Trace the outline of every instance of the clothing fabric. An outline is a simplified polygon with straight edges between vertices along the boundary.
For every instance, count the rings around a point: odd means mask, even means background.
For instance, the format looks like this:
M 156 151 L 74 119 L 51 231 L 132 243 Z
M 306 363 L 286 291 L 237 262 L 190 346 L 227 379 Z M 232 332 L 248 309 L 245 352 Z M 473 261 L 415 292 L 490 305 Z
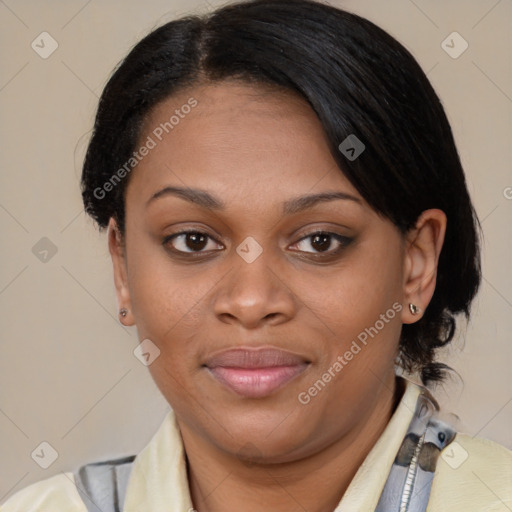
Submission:
M 456 433 L 450 424 L 440 420 L 437 416 L 440 407 L 427 390 L 423 389 L 418 397 L 414 414 L 391 468 L 378 503 L 375 512 L 387 512 L 391 510 L 403 512 L 426 512 L 437 464 L 441 451 L 445 448 L 454 440 Z
M 415 411 L 420 412 L 419 405 L 428 392 L 425 388 L 405 378 L 405 391 L 388 424 L 358 470 L 334 512 L 374 512 L 379 505 L 382 511 L 401 511 L 400 504 L 379 504 L 380 496 L 385 496 L 388 477 L 407 478 L 412 463 L 420 470 L 431 477 L 431 490 L 426 512 L 512 512 L 512 452 L 494 442 L 454 432 L 450 438 L 434 439 L 442 429 L 431 428 L 428 433 L 415 419 Z M 124 500 L 123 512 L 192 512 L 193 508 L 188 487 L 185 453 L 175 415 L 171 410 L 149 443 L 134 459 Z M 77 488 L 73 472 L 66 472 L 33 484 L 16 493 L 0 507 L 0 512 L 87 512 L 87 508 Z

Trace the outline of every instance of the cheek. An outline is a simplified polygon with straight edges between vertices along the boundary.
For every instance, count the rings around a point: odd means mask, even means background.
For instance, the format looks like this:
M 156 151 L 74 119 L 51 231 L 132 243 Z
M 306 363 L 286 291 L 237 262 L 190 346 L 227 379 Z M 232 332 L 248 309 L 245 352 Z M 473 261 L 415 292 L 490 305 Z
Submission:
M 301 300 L 318 324 L 345 342 L 355 337 L 366 328 L 372 325 L 396 303 L 400 303 L 402 299 L 401 281 L 402 277 L 399 247 L 381 248 L 362 247 L 334 271 L 313 273 L 296 281 L 294 291 Z M 393 309 L 388 316 L 392 316 L 393 323 L 401 322 Z
M 321 416 L 325 430 L 338 428 L 341 415 L 357 417 L 363 414 L 375 398 L 375 388 L 388 380 L 396 358 L 401 328 L 400 273 L 397 264 L 384 264 L 377 270 L 360 259 L 359 264 L 326 279 L 324 287 L 310 286 L 308 293 L 304 293 L 306 310 L 314 312 L 308 332 L 314 332 L 313 323 L 318 329 L 318 339 L 323 341 L 322 351 L 324 355 L 314 373 L 301 390 L 303 399 L 310 400 L 307 406 L 311 414 L 305 420 L 305 424 Z
M 300 292 L 309 316 L 317 327 L 323 343 L 322 351 L 324 356 L 308 385 L 314 386 L 318 379 L 329 383 L 327 391 L 318 394 L 314 405 L 335 423 L 340 408 L 360 414 L 374 393 L 375 384 L 386 380 L 394 365 L 401 328 L 401 269 L 400 248 L 398 244 L 393 247 L 384 245 L 372 250 L 368 245 L 344 266 L 323 279 L 306 280 L 302 283 Z M 311 325 L 308 332 L 314 332 Z
M 132 260 L 133 265 L 139 264 L 143 270 L 136 273 L 137 278 L 131 279 L 130 290 L 133 309 L 139 340 L 149 339 L 159 348 L 160 354 L 148 367 L 154 381 L 162 393 L 175 408 L 187 410 L 187 402 L 189 395 L 184 390 L 189 389 L 198 369 L 197 360 L 198 340 L 204 330 L 204 305 L 205 297 L 213 284 L 208 281 L 195 282 L 185 278 L 168 265 L 162 265 L 155 261 L 151 264 L 150 258 L 137 262 Z
M 205 272 L 200 279 L 193 277 L 193 269 L 172 265 L 164 250 L 155 244 L 145 244 L 147 245 L 129 254 L 128 261 L 128 274 L 130 294 L 132 308 L 140 338 L 150 338 L 159 348 L 184 349 L 189 346 L 187 338 L 192 338 L 201 320 L 200 310 L 209 290 L 215 285 L 215 280 Z M 172 342 L 179 339 L 180 343 Z

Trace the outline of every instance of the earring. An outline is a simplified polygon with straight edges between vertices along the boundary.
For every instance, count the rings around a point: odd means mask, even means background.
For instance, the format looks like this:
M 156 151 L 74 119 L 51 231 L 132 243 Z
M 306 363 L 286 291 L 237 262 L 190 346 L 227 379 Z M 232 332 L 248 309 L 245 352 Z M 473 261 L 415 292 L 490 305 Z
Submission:
M 125 308 L 122 308 L 119 312 L 120 316 L 124 317 L 123 318 L 127 316 L 128 312 L 129 311 Z
M 412 315 L 416 315 L 420 312 L 420 308 L 419 308 L 415 305 L 411 303 L 409 303 L 409 309 Z

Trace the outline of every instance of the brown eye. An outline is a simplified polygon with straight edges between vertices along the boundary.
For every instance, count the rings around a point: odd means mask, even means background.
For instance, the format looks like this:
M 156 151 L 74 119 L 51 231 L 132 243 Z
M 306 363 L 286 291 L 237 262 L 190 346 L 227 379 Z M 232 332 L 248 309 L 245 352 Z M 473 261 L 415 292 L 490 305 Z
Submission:
M 198 231 L 183 231 L 185 232 L 176 233 L 165 238 L 163 243 L 167 246 L 171 246 L 171 250 L 182 253 L 207 252 L 203 249 L 214 250 L 218 245 L 208 234 Z
M 324 252 L 324 251 L 328 250 L 332 242 L 331 235 L 321 233 L 323 234 L 318 234 L 313 236 L 311 240 L 311 246 L 316 250 L 320 252 Z
M 205 235 L 198 233 L 190 233 L 185 235 L 185 245 L 189 248 L 194 251 L 198 250 L 202 250 L 207 244 L 207 238 Z
M 338 252 L 348 245 L 349 245 L 352 239 L 335 233 L 325 232 L 316 232 L 306 236 L 294 245 L 300 251 L 313 254 L 324 253 L 334 254 Z

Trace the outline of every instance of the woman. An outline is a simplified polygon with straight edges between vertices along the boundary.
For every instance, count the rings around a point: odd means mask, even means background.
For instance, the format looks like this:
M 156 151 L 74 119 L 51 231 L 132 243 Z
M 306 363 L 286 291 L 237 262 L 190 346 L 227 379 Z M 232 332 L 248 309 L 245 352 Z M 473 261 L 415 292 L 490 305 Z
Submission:
M 512 509 L 512 455 L 504 446 L 458 433 L 439 416 L 436 402 L 424 386 L 442 379 L 447 368 L 436 361 L 436 350 L 450 342 L 455 332 L 455 314 L 468 314 L 480 281 L 478 226 L 448 121 L 438 98 L 416 61 L 399 43 L 369 21 L 329 6 L 306 0 L 260 0 L 223 7 L 209 16 L 184 18 L 158 28 L 139 43 L 117 69 L 103 91 L 81 178 L 85 209 L 107 233 L 122 324 L 136 326 L 141 342 L 138 353 L 173 410 L 145 449 L 135 457 L 90 464 L 27 487 L 3 505 L 1 512 L 18 510 L 229 511 L 495 511 Z

